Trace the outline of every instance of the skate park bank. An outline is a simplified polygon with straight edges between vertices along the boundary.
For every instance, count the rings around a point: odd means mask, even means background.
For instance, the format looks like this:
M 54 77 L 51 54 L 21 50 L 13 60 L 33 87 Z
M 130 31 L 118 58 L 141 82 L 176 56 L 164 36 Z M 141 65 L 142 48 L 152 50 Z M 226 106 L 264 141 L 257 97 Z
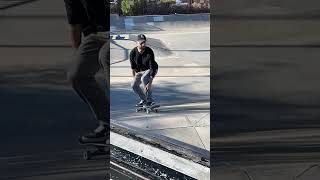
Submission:
M 146 158 L 196 179 L 210 179 L 210 162 L 209 158 L 210 140 L 210 82 L 209 23 L 209 14 L 199 14 L 197 15 L 142 16 L 138 17 L 126 17 L 112 16 L 111 35 L 111 70 L 110 74 L 111 96 L 110 110 L 112 123 L 123 129 L 120 136 L 112 128 L 111 143 L 130 142 L 126 144 L 118 144 L 118 147 L 127 147 L 126 151 L 134 152 Z M 157 76 L 154 80 L 154 100 L 161 105 L 158 113 L 153 113 L 135 112 L 134 104 L 138 101 L 130 86 L 131 76 L 130 64 L 127 56 L 135 45 L 136 36 L 142 33 L 147 36 L 147 43 L 154 51 L 156 60 L 159 65 L 159 70 Z M 170 163 L 174 158 L 177 162 Z M 130 146 L 131 142 L 136 146 Z M 124 140 L 123 138 L 132 140 Z

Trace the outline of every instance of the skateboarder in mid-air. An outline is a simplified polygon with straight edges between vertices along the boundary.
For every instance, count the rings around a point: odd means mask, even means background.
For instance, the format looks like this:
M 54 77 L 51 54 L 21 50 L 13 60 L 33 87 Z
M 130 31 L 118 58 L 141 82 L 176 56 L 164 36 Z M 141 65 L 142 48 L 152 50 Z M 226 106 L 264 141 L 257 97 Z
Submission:
M 141 101 L 136 104 L 137 107 L 148 106 L 152 106 L 155 104 L 152 97 L 152 83 L 154 78 L 157 73 L 158 69 L 158 65 L 155 59 L 153 50 L 150 47 L 146 46 L 146 36 L 142 34 L 140 34 L 137 38 L 137 46 L 131 50 L 130 55 L 130 60 L 133 78 L 133 80 L 131 86 L 134 92 L 139 96 L 140 100 Z M 143 89 L 139 88 L 141 83 L 143 84 Z

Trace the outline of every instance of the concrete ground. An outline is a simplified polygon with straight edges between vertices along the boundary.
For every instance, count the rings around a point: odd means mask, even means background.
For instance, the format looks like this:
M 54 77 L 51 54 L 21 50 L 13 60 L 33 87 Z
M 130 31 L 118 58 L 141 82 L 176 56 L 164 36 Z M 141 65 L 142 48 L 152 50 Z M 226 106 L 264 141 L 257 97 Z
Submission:
M 319 147 L 320 128 L 319 119 L 319 57 L 319 19 L 317 2 L 312 0 L 306 2 L 298 1 L 258 1 L 242 0 L 244 1 L 217 2 L 216 9 L 218 16 L 212 25 L 215 30 L 214 41 L 211 45 L 214 60 L 212 65 L 214 69 L 213 78 L 214 85 L 211 93 L 215 100 L 214 120 L 212 129 L 214 136 L 211 140 L 211 153 L 213 168 L 212 178 L 217 180 L 232 179 L 277 180 L 298 179 L 311 180 L 319 178 L 319 164 L 320 160 Z
M 111 46 L 111 118 L 119 122 L 134 126 L 153 133 L 161 134 L 186 143 L 208 150 L 210 149 L 210 79 L 210 56 L 209 45 L 210 31 L 208 23 L 203 23 L 202 27 L 199 24 L 197 29 L 179 27 L 172 29 L 167 27 L 166 30 L 158 31 L 148 31 L 148 29 L 139 32 L 146 34 L 148 45 L 154 50 L 156 59 L 159 65 L 159 70 L 154 82 L 154 90 L 153 94 L 156 102 L 161 105 L 158 113 L 145 114 L 141 112 L 136 113 L 134 106 L 139 100 L 132 90 L 130 86 L 132 79 L 130 64 L 128 57 L 129 52 L 135 45 L 135 40 L 137 33 L 129 30 L 126 32 L 122 30 L 121 33 L 116 32 L 116 34 L 126 35 L 130 38 L 123 40 L 112 40 Z M 152 27 L 163 26 L 163 23 L 154 23 Z

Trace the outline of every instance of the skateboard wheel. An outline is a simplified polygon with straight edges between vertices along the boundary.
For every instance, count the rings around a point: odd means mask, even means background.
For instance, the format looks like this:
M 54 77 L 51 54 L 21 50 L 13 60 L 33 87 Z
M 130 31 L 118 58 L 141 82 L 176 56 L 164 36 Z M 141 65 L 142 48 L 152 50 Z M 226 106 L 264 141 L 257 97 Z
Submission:
M 146 112 L 148 114 L 151 112 L 147 109 Z
M 158 109 L 155 109 L 155 112 L 158 113 Z
M 139 109 L 136 109 L 136 112 L 139 112 Z
M 90 160 L 92 156 L 90 151 L 84 151 L 83 154 L 83 159 L 86 160 Z

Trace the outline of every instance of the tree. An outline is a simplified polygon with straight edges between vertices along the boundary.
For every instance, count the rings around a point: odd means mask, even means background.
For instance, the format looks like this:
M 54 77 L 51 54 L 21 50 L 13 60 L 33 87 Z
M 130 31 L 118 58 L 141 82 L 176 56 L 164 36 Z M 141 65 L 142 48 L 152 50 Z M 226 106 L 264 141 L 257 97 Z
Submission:
M 116 3 L 117 11 L 119 14 L 119 16 L 122 16 L 123 14 L 121 6 L 122 6 L 122 1 L 124 0 L 117 0 Z
M 132 15 L 132 9 L 130 3 L 129 5 L 129 0 L 122 0 L 121 5 L 121 10 L 122 12 L 125 16 Z

